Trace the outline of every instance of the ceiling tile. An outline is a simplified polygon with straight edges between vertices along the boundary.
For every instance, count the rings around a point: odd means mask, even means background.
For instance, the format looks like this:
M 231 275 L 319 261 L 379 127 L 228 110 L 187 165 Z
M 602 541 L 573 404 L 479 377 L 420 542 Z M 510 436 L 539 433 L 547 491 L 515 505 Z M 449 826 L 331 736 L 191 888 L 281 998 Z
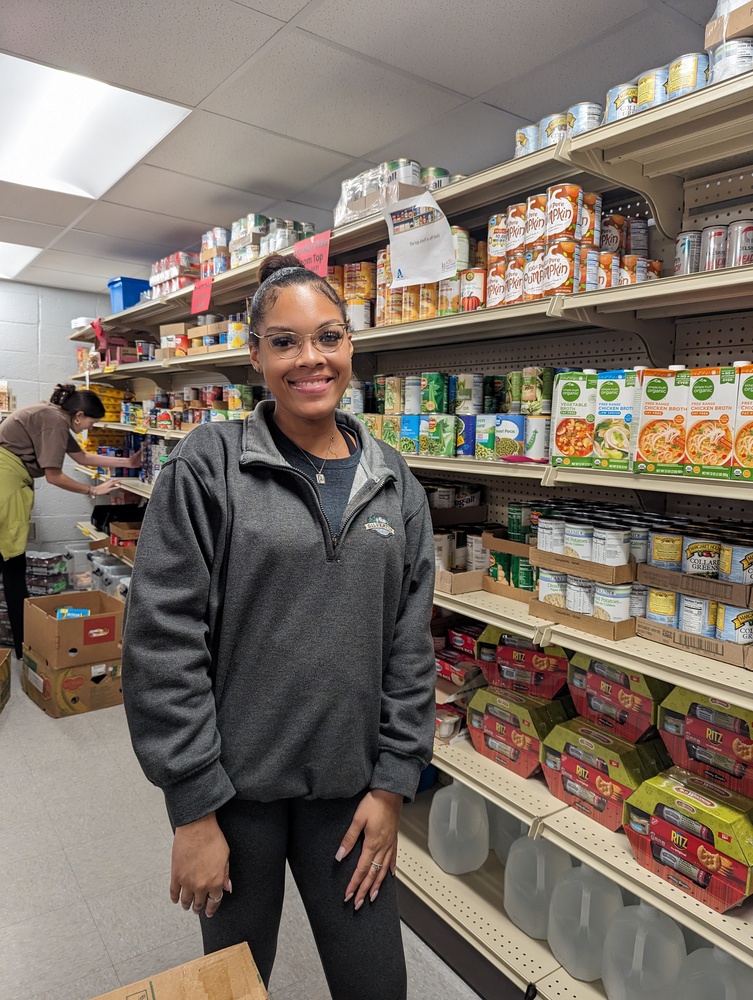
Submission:
M 284 23 L 237 3 L 183 0 L 178 4 L 169 0 L 123 3 L 118 0 L 77 0 L 73 12 L 70 0 L 26 0 L 22 3 L 3 4 L 2 46 L 5 51 L 144 93 L 193 106 L 229 76 L 282 27 Z
M 235 2 L 282 20 L 288 21 L 301 11 L 307 4 L 309 0 L 233 0 Z
M 370 160 L 381 161 L 401 157 L 416 159 L 424 166 L 440 166 L 449 169 L 451 173 L 470 174 L 510 159 L 513 155 L 516 131 L 525 120 L 483 103 L 469 105 L 451 112 L 439 120 L 370 153 Z
M 545 72 L 534 70 L 485 97 L 488 102 L 536 121 L 545 115 L 554 113 L 580 101 L 595 101 L 603 105 L 607 89 L 634 78 L 643 71 L 666 64 L 683 52 L 696 50 L 704 42 L 699 27 L 670 9 L 663 8 L 658 13 L 650 12 L 615 31 L 612 35 L 602 38 L 597 46 L 584 45 L 576 54 L 565 54 L 548 65 Z M 572 72 L 574 63 L 579 67 L 577 73 Z
M 26 283 L 48 287 L 60 288 L 91 292 L 103 292 L 103 278 L 98 276 L 65 272 L 38 267 L 30 266 L 24 270 L 17 280 Z
M 714 9 L 712 5 L 713 0 L 660 0 L 666 6 L 672 8 L 685 17 L 690 19 L 700 25 L 705 26 L 712 17 Z
M 359 174 L 369 168 L 375 166 L 375 162 L 363 159 L 351 159 L 347 165 L 335 171 L 331 175 L 299 193 L 300 199 L 307 204 L 326 210 L 333 210 L 341 194 L 341 184 L 343 180 L 349 179 Z
M 99 290 L 111 279 L 118 276 L 137 277 L 149 277 L 149 267 L 120 260 L 63 252 L 55 250 L 48 250 L 35 259 L 34 266 L 44 269 L 72 273 L 78 273 L 101 277 Z
M 196 111 L 150 153 L 145 162 L 241 190 L 261 192 L 269 199 L 285 198 L 295 194 L 308 184 L 319 180 L 348 162 L 348 157 L 286 138 L 222 116 L 204 111 Z
M 64 228 L 44 225 L 14 218 L 0 217 L 0 242 L 7 242 L 39 247 L 45 247 L 63 232 Z
M 317 232 L 324 231 L 331 228 L 333 220 L 332 211 L 326 211 L 305 204 L 286 201 L 268 204 L 262 212 L 269 217 L 288 219 L 301 222 L 309 222 L 313 224 Z
M 200 242 L 202 224 L 189 220 L 98 201 L 86 214 L 77 226 L 80 231 L 156 244 L 167 244 L 173 249 L 185 249 Z
M 0 216 L 55 226 L 68 226 L 89 206 L 94 203 L 89 199 L 0 181 Z
M 108 192 L 104 199 L 108 202 L 168 214 L 179 218 L 196 219 L 198 226 L 228 225 L 243 214 L 260 211 L 269 198 L 202 180 L 149 165 L 141 165 L 136 168 L 122 181 Z
M 90 233 L 75 229 L 69 231 L 55 243 L 53 249 L 66 253 L 79 254 L 129 262 L 135 264 L 150 265 L 154 261 L 170 253 L 177 248 L 172 244 L 163 242 L 159 245 L 126 239 L 115 236 L 108 236 Z
M 298 22 L 302 28 L 473 98 L 531 68 L 532 64 L 541 65 L 648 7 L 646 0 L 622 0 L 618 3 L 595 3 L 591 0 L 571 0 L 566 4 L 553 5 L 550 0 L 460 0 L 435 0 L 428 13 L 425 0 L 383 0 L 379 3 L 354 3 L 350 0 L 327 0 Z
M 420 82 L 415 82 L 389 69 L 298 31 L 291 31 L 272 48 L 261 53 L 248 70 L 204 102 L 202 108 L 353 156 L 361 156 L 368 150 L 435 118 L 462 103 L 462 98 Z M 320 72 L 312 73 L 312 67 L 322 67 Z

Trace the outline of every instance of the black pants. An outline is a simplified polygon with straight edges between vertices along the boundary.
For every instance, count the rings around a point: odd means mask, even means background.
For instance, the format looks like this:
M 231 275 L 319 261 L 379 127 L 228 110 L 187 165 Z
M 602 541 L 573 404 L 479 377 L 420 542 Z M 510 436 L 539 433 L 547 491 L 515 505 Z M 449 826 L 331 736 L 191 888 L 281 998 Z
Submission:
M 16 655 L 20 660 L 22 654 L 24 601 L 28 596 L 26 581 L 26 553 L 5 560 L 0 555 L 0 566 L 3 584 Z
M 217 819 L 230 847 L 230 876 L 234 892 L 225 894 L 216 915 L 210 919 L 200 915 L 205 954 L 246 941 L 267 986 L 275 959 L 285 884 L 285 863 L 287 858 L 306 910 L 333 1000 L 405 1000 L 407 987 L 405 963 L 397 904 L 395 879 L 388 873 L 373 904 L 367 899 L 357 913 L 352 902 L 344 904 L 345 890 L 358 861 L 362 839 L 341 863 L 334 858 L 362 795 L 349 799 L 307 801 L 299 799 L 260 803 L 233 800 L 218 811 Z

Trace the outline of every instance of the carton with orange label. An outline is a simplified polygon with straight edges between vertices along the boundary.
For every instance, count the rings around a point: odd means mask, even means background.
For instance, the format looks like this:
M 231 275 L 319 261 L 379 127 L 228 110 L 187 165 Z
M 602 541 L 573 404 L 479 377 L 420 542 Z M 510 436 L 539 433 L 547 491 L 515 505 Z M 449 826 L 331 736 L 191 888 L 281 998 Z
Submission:
M 738 379 L 738 387 L 734 436 L 734 444 L 731 468 L 731 478 L 739 480 L 750 480 L 753 476 L 753 365 L 737 367 Z
M 737 370 L 733 367 L 709 367 L 691 369 L 688 402 L 688 416 L 685 448 L 687 462 L 684 475 L 717 479 L 730 479 L 733 450 L 733 438 L 737 397 Z
M 646 369 L 641 372 L 635 458 L 633 464 L 633 472 L 680 476 L 684 474 L 686 459 L 686 436 L 690 370 Z

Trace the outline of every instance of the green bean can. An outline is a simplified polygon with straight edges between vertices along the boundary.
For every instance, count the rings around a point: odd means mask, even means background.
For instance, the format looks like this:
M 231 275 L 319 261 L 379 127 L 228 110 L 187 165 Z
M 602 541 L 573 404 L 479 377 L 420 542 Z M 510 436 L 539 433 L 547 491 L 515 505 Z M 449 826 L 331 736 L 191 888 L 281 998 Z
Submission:
M 523 371 L 512 371 L 507 373 L 506 399 L 507 405 L 507 412 L 518 415 L 521 411 L 523 376 Z
M 530 527 L 532 509 L 530 505 L 523 502 L 508 502 L 507 523 L 508 533 L 523 533 Z
M 508 553 L 491 551 L 490 556 L 489 575 L 497 582 L 510 584 L 511 580 L 511 563 L 514 558 Z
M 546 367 L 533 366 L 522 369 L 521 402 L 521 413 L 531 415 L 547 415 L 551 413 L 554 369 Z
M 374 376 L 374 384 L 376 404 L 376 412 L 384 415 L 385 409 L 386 385 L 386 375 L 378 374 Z
M 447 412 L 446 383 L 444 374 L 436 372 L 424 372 L 421 376 L 421 413 L 426 414 Z

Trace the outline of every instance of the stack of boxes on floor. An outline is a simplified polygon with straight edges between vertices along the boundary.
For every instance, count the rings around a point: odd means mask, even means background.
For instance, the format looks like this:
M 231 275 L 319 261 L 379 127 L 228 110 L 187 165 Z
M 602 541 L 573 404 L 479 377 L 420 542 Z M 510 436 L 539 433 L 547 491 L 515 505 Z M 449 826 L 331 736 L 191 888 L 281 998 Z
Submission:
M 27 551 L 26 585 L 30 596 L 56 595 L 65 591 L 69 588 L 68 562 L 63 551 L 50 552 L 46 551 Z M 0 647 L 13 647 L 13 640 L 3 586 L 0 581 Z

